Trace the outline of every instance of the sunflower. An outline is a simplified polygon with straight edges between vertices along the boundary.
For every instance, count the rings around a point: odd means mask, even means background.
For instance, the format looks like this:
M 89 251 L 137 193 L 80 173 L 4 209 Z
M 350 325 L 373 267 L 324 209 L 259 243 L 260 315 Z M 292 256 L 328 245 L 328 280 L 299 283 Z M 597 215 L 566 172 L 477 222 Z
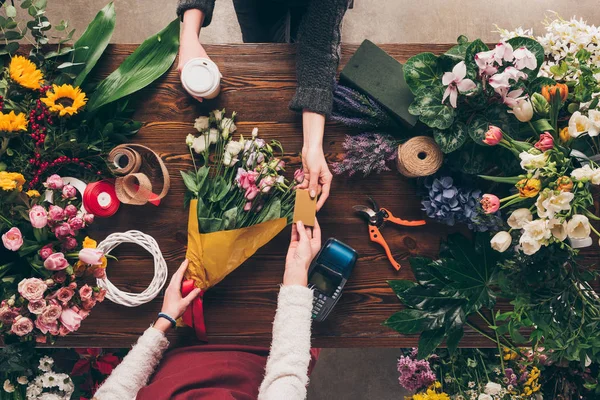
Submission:
M 86 94 L 78 87 L 74 87 L 65 83 L 63 86 L 53 85 L 52 90 L 47 91 L 47 97 L 41 99 L 42 102 L 48 107 L 50 111 L 59 113 L 61 117 L 67 115 L 75 115 L 87 102 Z
M 37 68 L 35 64 L 28 59 L 22 56 L 16 56 L 11 59 L 9 67 L 10 78 L 23 87 L 34 90 L 39 89 L 43 79 L 42 72 Z
M 16 189 L 19 191 L 21 191 L 26 181 L 21 173 L 12 172 L 0 171 L 0 188 L 5 191 L 11 191 Z
M 0 112 L 0 132 L 15 132 L 23 130 L 27 130 L 28 121 L 24 113 L 15 114 L 12 110 L 10 113 L 6 114 Z

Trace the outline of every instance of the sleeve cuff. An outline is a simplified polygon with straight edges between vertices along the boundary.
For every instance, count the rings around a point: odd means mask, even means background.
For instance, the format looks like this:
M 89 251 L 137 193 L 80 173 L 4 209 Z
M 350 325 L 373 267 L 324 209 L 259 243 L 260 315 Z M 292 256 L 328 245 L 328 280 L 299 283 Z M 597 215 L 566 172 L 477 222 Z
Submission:
M 307 307 L 312 310 L 313 296 L 313 290 L 307 287 L 299 285 L 292 285 L 288 286 L 282 285 L 280 289 L 278 303 L 280 305 L 293 305 Z
M 300 112 L 305 110 L 329 116 L 331 115 L 333 104 L 333 94 L 331 90 L 321 89 L 322 88 L 299 87 L 296 92 L 289 106 L 291 110 Z
M 213 13 L 214 5 L 215 0 L 180 0 L 177 7 L 177 14 L 180 19 L 183 20 L 183 15 L 187 10 L 192 9 L 197 9 L 201 10 L 204 14 L 204 19 L 202 27 L 208 26 L 211 22 Z

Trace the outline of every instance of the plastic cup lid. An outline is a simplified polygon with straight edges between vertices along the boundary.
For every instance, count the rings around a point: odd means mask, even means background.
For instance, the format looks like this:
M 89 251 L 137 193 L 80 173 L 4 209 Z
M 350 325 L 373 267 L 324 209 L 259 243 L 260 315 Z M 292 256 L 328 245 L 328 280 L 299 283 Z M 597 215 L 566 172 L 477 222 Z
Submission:
M 209 94 L 217 88 L 220 82 L 220 73 L 216 64 L 210 60 L 205 58 L 194 58 L 186 63 L 182 71 L 183 82 L 187 91 L 194 95 L 202 96 Z

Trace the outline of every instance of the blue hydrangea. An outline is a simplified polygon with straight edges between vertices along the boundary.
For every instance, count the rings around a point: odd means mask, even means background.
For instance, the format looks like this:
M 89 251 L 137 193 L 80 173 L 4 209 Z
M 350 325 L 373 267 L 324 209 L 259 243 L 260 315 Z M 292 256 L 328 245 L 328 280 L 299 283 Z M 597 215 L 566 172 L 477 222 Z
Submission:
M 443 177 L 426 180 L 425 185 L 428 192 L 422 201 L 423 209 L 429 218 L 450 226 L 460 223 L 466 224 L 470 230 L 479 232 L 499 230 L 504 224 L 499 212 L 492 214 L 485 214 L 480 205 L 480 200 L 482 196 L 481 190 L 475 189 L 469 189 L 456 187 L 452 177 L 445 176 Z

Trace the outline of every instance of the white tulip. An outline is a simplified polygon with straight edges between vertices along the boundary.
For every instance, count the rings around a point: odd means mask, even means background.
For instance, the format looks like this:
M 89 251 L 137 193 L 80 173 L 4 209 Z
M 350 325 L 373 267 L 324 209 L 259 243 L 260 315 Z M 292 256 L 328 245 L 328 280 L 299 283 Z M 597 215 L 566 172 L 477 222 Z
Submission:
M 548 223 L 548 228 L 549 228 L 551 232 L 553 237 L 562 242 L 563 241 L 567 238 L 567 223 L 554 218 L 555 219 L 551 219 Z
M 512 112 L 515 116 L 520 122 L 528 122 L 532 119 L 534 112 L 533 107 L 529 99 L 519 99 L 516 105 L 512 108 Z
M 521 208 L 512 212 L 512 213 L 508 219 L 507 222 L 510 227 L 514 229 L 522 229 L 523 225 L 528 222 L 533 220 L 533 216 L 529 209 L 525 208 Z
M 569 121 L 568 127 L 569 133 L 571 137 L 575 138 L 579 136 L 584 133 L 588 132 L 592 124 L 589 118 L 583 115 L 577 110 L 571 117 Z
M 507 250 L 510 246 L 512 242 L 512 238 L 509 232 L 504 231 L 500 231 L 494 235 L 490 242 L 492 248 L 499 252 L 503 252 Z
M 546 164 L 547 157 L 547 153 L 533 154 L 528 152 L 524 151 L 519 154 L 521 161 L 520 165 L 523 170 L 532 171 L 536 169 L 544 167 Z
M 558 213 L 562 211 L 569 211 L 571 208 L 570 202 L 574 199 L 574 194 L 570 192 L 566 192 L 562 191 L 560 194 L 556 195 L 553 194 L 544 201 L 544 207 L 552 214 L 549 218 L 553 217 L 555 213 Z
M 484 390 L 486 394 L 492 395 L 496 395 L 499 394 L 502 389 L 502 387 L 500 384 L 493 382 L 488 382 L 486 385 Z
M 571 172 L 571 177 L 579 181 L 588 180 L 590 181 L 594 178 L 595 170 L 591 168 L 589 164 L 587 164 L 583 166 L 583 167 L 575 169 Z
M 536 253 L 541 247 L 541 243 L 538 241 L 532 238 L 528 235 L 525 234 L 521 236 L 519 243 L 522 250 L 526 255 L 532 255 Z
M 537 215 L 541 218 L 552 218 L 554 215 L 554 213 L 546 208 L 546 201 L 548 198 L 548 194 L 547 192 L 543 192 L 538 195 L 536 201 Z
M 194 138 L 192 146 L 193 150 L 198 154 L 202 153 L 207 149 L 207 145 L 208 141 L 206 135 L 201 135 L 200 137 Z
M 209 127 L 209 118 L 205 116 L 201 116 L 196 119 L 194 124 L 194 128 L 198 130 L 199 132 L 203 132 L 205 130 Z
M 567 233 L 569 238 L 576 239 L 585 239 L 590 236 L 591 230 L 589 220 L 586 216 L 580 214 L 576 214 L 572 216 L 572 218 L 567 224 Z
M 524 235 L 527 235 L 533 239 L 541 242 L 551 237 L 551 233 L 548 227 L 547 221 L 542 219 L 539 219 L 526 223 L 523 227 Z
M 598 136 L 600 133 L 600 111 L 596 110 L 590 110 L 588 113 L 588 117 L 590 121 L 590 125 L 588 129 L 588 135 L 592 137 Z

